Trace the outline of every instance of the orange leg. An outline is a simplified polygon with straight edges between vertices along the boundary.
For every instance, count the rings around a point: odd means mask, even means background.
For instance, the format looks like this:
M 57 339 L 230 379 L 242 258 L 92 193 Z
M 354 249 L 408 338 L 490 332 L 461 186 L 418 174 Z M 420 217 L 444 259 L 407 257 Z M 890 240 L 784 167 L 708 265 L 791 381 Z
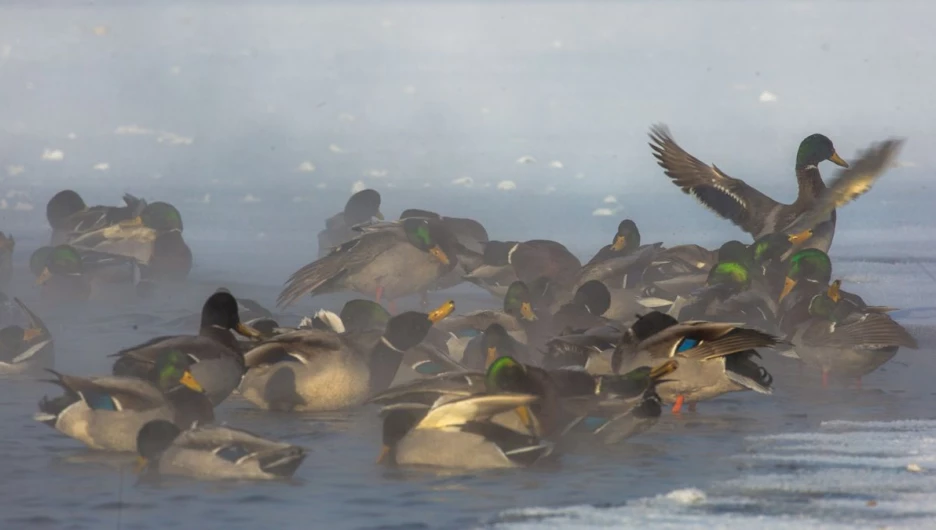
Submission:
M 680 395 L 678 395 L 671 411 L 674 415 L 680 413 L 682 406 L 684 402 L 684 396 Z
M 389 300 L 388 303 L 388 309 L 390 313 L 395 315 L 397 312 L 395 300 Z
M 383 287 L 378 285 L 376 290 L 375 297 L 375 302 L 379 304 L 381 301 L 382 296 L 383 292 Z

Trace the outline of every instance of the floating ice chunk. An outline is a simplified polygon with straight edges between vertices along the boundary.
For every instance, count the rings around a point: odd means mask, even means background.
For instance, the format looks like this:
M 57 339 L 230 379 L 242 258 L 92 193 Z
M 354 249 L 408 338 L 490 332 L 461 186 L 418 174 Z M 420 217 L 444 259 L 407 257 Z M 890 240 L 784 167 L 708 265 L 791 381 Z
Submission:
M 593 216 L 612 216 L 615 214 L 615 210 L 608 208 L 597 208 L 592 213 Z
M 42 160 L 55 161 L 60 161 L 64 159 L 64 153 L 62 150 L 46 148 L 43 152 L 41 156 Z
M 252 194 L 249 193 L 243 197 L 241 201 L 241 202 L 246 204 L 251 203 L 256 203 L 261 202 L 261 199 L 260 199 Z
M 470 177 L 465 176 L 452 180 L 450 184 L 467 187 L 472 187 L 474 184 L 474 179 Z
M 353 194 L 361 191 L 368 188 L 367 187 L 367 186 L 363 181 L 359 180 L 352 185 L 351 189 L 351 193 Z
M 105 171 L 109 170 L 109 163 L 105 162 L 95 164 L 92 168 L 93 169 L 99 171 Z
M 510 180 L 505 180 L 499 182 L 496 186 L 498 190 L 507 191 L 514 190 L 518 187 L 515 182 Z
M 618 203 L 618 202 L 617 198 L 613 195 L 608 195 L 604 197 L 603 202 L 603 203 L 608 204 L 614 204 Z
M 316 166 L 312 162 L 308 161 L 302 161 L 297 168 L 297 171 L 310 173 L 316 171 Z
M 763 103 L 771 103 L 776 102 L 778 98 L 776 94 L 766 90 L 761 93 L 759 97 L 759 101 Z
M 564 167 L 563 163 L 558 160 L 554 160 L 549 163 L 549 167 L 555 169 L 563 169 Z
M 522 164 L 532 164 L 536 162 L 536 159 L 532 156 L 528 155 L 524 155 L 517 159 L 515 163 Z

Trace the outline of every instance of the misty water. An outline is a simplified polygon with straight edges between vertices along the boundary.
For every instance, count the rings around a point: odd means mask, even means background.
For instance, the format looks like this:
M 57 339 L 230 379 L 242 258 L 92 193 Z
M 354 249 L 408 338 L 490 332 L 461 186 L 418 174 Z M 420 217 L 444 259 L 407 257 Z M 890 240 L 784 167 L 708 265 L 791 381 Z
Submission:
M 736 392 L 699 405 L 697 413 L 666 414 L 654 429 L 618 447 L 563 455 L 556 466 L 519 471 L 466 473 L 386 469 L 374 462 L 381 445 L 376 407 L 326 415 L 265 413 L 234 395 L 215 412 L 220 421 L 308 448 L 309 455 L 292 481 L 272 483 L 204 483 L 182 480 L 138 486 L 130 460 L 96 453 L 32 419 L 38 399 L 59 390 L 31 379 L 0 379 L 0 528 L 398 528 L 533 527 L 766 528 L 920 528 L 935 524 L 936 414 L 932 411 L 936 322 L 936 265 L 931 112 L 936 36 L 928 27 L 936 8 L 925 2 L 783 2 L 455 3 L 140 2 L 133 7 L 110 1 L 83 4 L 13 1 L 0 5 L 0 229 L 17 237 L 12 292 L 42 316 L 56 339 L 56 370 L 87 376 L 109 372 L 112 352 L 166 333 L 185 333 L 176 320 L 198 314 L 205 298 L 221 285 L 272 308 L 286 277 L 316 257 L 316 234 L 354 189 L 371 186 L 383 194 L 382 211 L 391 218 L 410 207 L 480 220 L 494 239 L 555 238 L 585 260 L 609 240 L 622 217 L 635 219 L 646 242 L 718 244 L 745 234 L 678 191 L 656 166 L 646 142 L 649 125 L 663 121 L 686 150 L 782 201 L 794 197 L 793 158 L 800 140 L 815 131 L 828 135 L 846 160 L 873 142 L 894 135 L 908 138 L 899 163 L 867 195 L 841 210 L 832 251 L 835 277 L 873 304 L 900 307 L 893 315 L 921 342 L 864 379 L 864 388 L 819 388 L 818 375 L 765 351 L 776 389 L 772 396 Z M 45 201 L 64 187 L 78 190 L 88 204 L 117 204 L 124 192 L 177 205 L 196 261 L 186 284 L 165 286 L 151 299 L 108 305 L 92 303 L 80 312 L 43 303 L 26 266 L 31 252 L 48 241 Z M 483 291 L 462 285 L 430 299 L 454 298 L 460 312 L 501 304 Z M 305 298 L 280 317 L 288 325 L 322 307 L 337 310 L 351 294 Z

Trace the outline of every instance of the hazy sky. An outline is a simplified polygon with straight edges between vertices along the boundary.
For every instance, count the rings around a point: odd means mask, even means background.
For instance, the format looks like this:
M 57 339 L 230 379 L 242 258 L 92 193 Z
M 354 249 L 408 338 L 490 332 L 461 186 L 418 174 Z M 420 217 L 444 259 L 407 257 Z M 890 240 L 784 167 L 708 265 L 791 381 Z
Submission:
M 168 185 L 221 182 L 248 186 L 260 178 L 288 186 L 348 188 L 359 179 L 372 186 L 466 183 L 480 186 L 513 180 L 519 190 L 599 191 L 662 190 L 669 186 L 649 155 L 645 133 L 652 122 L 667 122 L 683 147 L 729 172 L 789 198 L 794 191 L 789 174 L 798 141 L 814 131 L 828 134 L 846 159 L 871 142 L 893 134 L 910 137 L 902 158 L 922 173 L 934 165 L 933 88 L 936 83 L 936 4 L 929 1 L 804 2 L 676 1 L 630 2 L 380 2 L 300 4 L 285 2 L 174 2 L 122 7 L 123 2 L 96 2 L 94 6 L 69 7 L 38 1 L 0 9 L 0 180 L 117 179 L 126 189 L 155 175 Z M 515 163 L 528 154 L 536 164 Z

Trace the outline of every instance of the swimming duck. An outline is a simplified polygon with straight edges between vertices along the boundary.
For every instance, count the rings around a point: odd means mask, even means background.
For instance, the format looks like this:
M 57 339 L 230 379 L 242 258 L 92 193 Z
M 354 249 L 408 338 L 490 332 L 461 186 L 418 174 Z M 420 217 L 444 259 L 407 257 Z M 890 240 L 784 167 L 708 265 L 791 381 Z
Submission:
M 15 245 L 15 240 L 12 235 L 8 236 L 0 231 L 0 291 L 6 291 L 9 287 L 10 282 L 12 275 L 12 256 Z
M 380 211 L 381 195 L 374 189 L 365 189 L 353 194 L 348 200 L 343 211 L 326 220 L 326 228 L 318 233 L 318 257 L 321 258 L 327 255 L 335 248 L 359 236 L 352 228 L 368 222 L 375 218 L 383 221 L 384 217 Z
M 454 399 L 430 407 L 405 404 L 385 407 L 383 411 L 383 447 L 377 462 L 401 466 L 416 465 L 468 469 L 518 468 L 530 466 L 551 453 L 551 445 L 533 436 L 515 431 L 491 421 L 491 417 L 537 402 L 537 396 L 520 394 L 483 394 Z
M 48 329 L 40 318 L 21 302 L 18 298 L 14 298 L 15 304 L 28 320 L 25 328 L 15 324 L 0 329 L 0 374 L 7 375 L 33 372 L 39 369 L 51 368 L 54 362 L 54 342 Z
M 550 319 L 554 330 L 573 330 L 578 331 L 605 325 L 610 321 L 601 316 L 611 307 L 611 293 L 605 284 L 597 280 L 591 280 L 578 287 L 571 301 L 558 308 Z
M 194 422 L 213 421 L 212 407 L 203 394 L 203 389 L 187 368 L 188 360 L 180 351 L 166 350 L 155 362 L 148 377 L 158 383 L 134 377 L 103 377 L 89 378 L 53 373 L 57 379 L 49 381 L 63 388 L 65 394 L 55 399 L 43 398 L 39 404 L 40 411 L 33 418 L 83 443 L 93 449 L 131 452 L 137 450 L 136 438 L 141 427 L 151 420 L 160 419 L 170 421 L 187 428 Z
M 780 230 L 791 224 L 798 216 L 808 210 L 820 193 L 826 188 L 818 169 L 820 163 L 827 160 L 839 166 L 848 168 L 847 162 L 838 155 L 831 140 L 820 134 L 810 135 L 801 142 L 797 154 L 795 168 L 798 185 L 797 201 L 789 205 L 780 204 L 739 179 L 732 178 L 713 165 L 709 166 L 682 149 L 674 140 L 665 126 L 658 125 L 651 128 L 650 137 L 653 154 L 664 171 L 685 193 L 690 194 L 718 215 L 729 220 L 754 238 Z M 836 220 L 834 210 L 830 215 L 827 227 L 812 234 L 808 245 L 827 251 L 831 243 Z
M 406 350 L 417 345 L 425 338 L 433 324 L 453 312 L 454 303 L 449 301 L 430 313 L 405 312 L 390 318 L 380 339 L 369 351 L 356 349 L 349 337 L 331 331 L 313 330 L 302 330 L 282 335 L 261 343 L 244 356 L 248 369 L 241 385 L 241 392 L 245 398 L 261 408 L 272 410 L 318 411 L 337 410 L 359 405 L 370 395 L 385 390 L 393 380 Z
M 758 356 L 753 348 L 772 347 L 781 342 L 771 335 L 752 329 L 738 327 L 732 324 L 699 321 L 680 323 L 670 317 L 655 315 L 654 319 L 662 322 L 667 327 L 634 345 L 625 341 L 615 350 L 612 365 L 626 371 L 641 366 L 657 367 L 668 360 L 677 360 L 679 368 L 669 375 L 666 382 L 658 385 L 657 391 L 665 403 L 674 403 L 673 412 L 679 412 L 684 401 L 692 403 L 716 397 L 727 392 L 749 390 L 765 394 L 772 393 L 770 374 L 753 359 Z
M 491 324 L 479 335 L 473 338 L 466 346 L 461 359 L 461 365 L 470 370 L 486 370 L 494 360 L 502 356 L 509 356 L 518 360 L 523 363 L 532 363 L 534 358 L 532 349 L 525 344 L 513 338 L 503 326 L 496 322 Z
M 66 244 L 53 247 L 42 247 L 32 254 L 30 261 L 30 268 L 37 277 L 36 284 L 41 286 L 43 297 L 59 302 L 68 303 L 83 302 L 88 300 L 92 293 L 91 279 L 86 275 L 82 257 L 75 248 Z
M 71 241 L 72 245 L 81 250 L 91 250 L 135 258 L 140 263 L 147 266 L 147 274 L 149 278 L 175 280 L 184 279 L 190 271 L 192 264 L 192 253 L 182 237 L 183 225 L 181 215 L 173 205 L 165 202 L 154 202 L 146 206 L 137 217 L 82 234 Z
M 94 231 L 138 216 L 147 205 L 146 201 L 126 193 L 123 197 L 125 205 L 120 207 L 100 206 L 88 207 L 78 193 L 72 190 L 63 190 L 52 197 L 46 206 L 46 217 L 53 230 L 50 245 L 54 246 L 70 242 L 70 240 L 85 233 Z
M 153 420 L 142 426 L 137 436 L 137 447 L 141 469 L 145 474 L 174 475 L 205 479 L 268 480 L 290 478 L 305 459 L 306 451 L 300 447 L 267 439 L 249 432 L 224 426 L 202 425 L 183 431 L 174 423 L 163 420 Z
M 788 313 L 783 316 L 790 330 L 788 338 L 800 359 L 807 364 L 821 369 L 823 386 L 827 386 L 831 376 L 856 378 L 860 388 L 862 376 L 869 374 L 894 357 L 900 346 L 917 350 L 917 342 L 907 330 L 885 313 L 862 310 L 858 304 L 842 296 L 838 282 L 834 282 L 828 289 L 811 297 L 804 313 L 799 315 Z
M 117 358 L 113 366 L 113 375 L 118 376 L 132 376 L 144 378 L 150 373 L 155 362 L 168 350 L 178 350 L 187 356 L 192 363 L 191 372 L 204 388 L 212 404 L 219 405 L 238 386 L 245 371 L 245 364 L 241 348 L 231 331 L 235 331 L 248 338 L 258 338 L 260 333 L 240 322 L 237 300 L 228 292 L 216 292 L 207 299 L 202 308 L 201 324 L 198 335 L 162 336 L 110 355 Z
M 377 303 L 385 296 L 393 305 L 396 298 L 421 292 L 454 267 L 456 263 L 452 247 L 453 238 L 440 223 L 422 218 L 410 218 L 394 223 L 385 223 L 381 228 L 370 231 L 337 247 L 326 256 L 301 268 L 290 277 L 278 300 L 278 306 L 285 307 L 307 294 L 315 295 L 350 290 L 363 294 L 374 293 Z

